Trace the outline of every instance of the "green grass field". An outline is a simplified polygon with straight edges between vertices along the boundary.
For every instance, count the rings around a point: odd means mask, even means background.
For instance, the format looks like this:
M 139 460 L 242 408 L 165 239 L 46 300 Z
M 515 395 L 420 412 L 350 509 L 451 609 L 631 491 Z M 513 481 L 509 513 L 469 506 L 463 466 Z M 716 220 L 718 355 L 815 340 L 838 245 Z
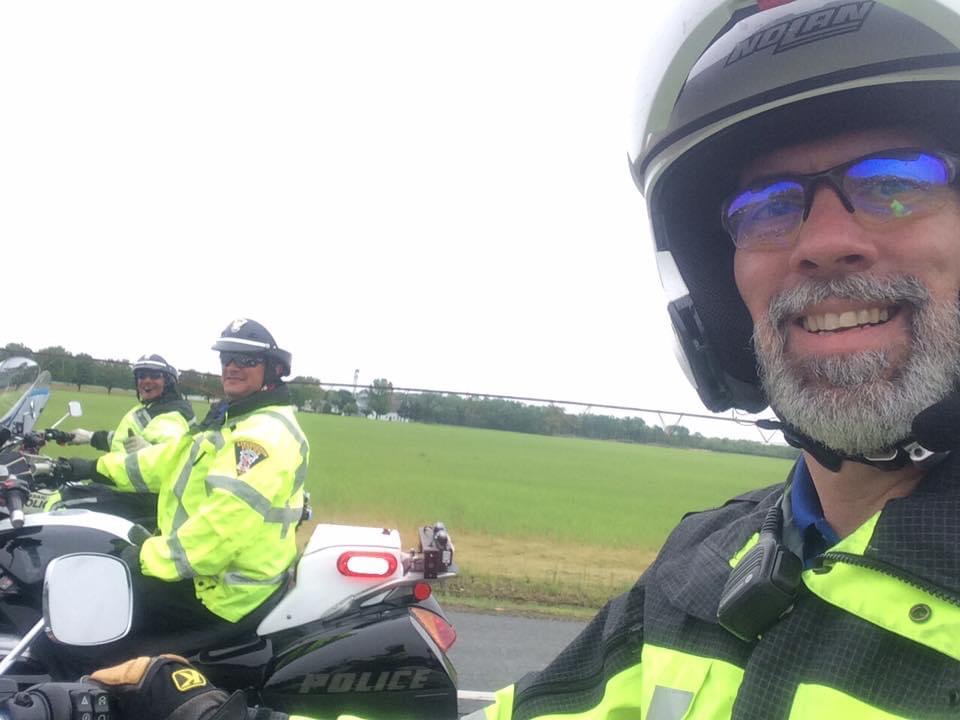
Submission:
M 786 460 L 629 444 L 410 423 L 391 423 L 355 418 L 300 413 L 299 419 L 312 447 L 308 485 L 312 495 L 315 521 L 394 526 L 409 545 L 415 541 L 415 526 L 438 520 L 445 521 L 455 541 L 462 576 L 448 586 L 447 594 L 490 597 L 495 602 L 522 601 L 595 607 L 609 596 L 629 586 L 655 554 L 669 531 L 687 510 L 714 506 L 745 490 L 781 481 L 790 467 Z M 84 416 L 66 420 L 61 428 L 84 427 L 90 430 L 112 428 L 136 399 L 129 393 L 77 392 L 75 388 L 57 387 L 39 425 L 58 419 L 70 398 L 82 401 Z M 92 449 L 46 447 L 53 454 L 97 455 Z M 199 418 L 206 414 L 206 403 L 194 404 Z

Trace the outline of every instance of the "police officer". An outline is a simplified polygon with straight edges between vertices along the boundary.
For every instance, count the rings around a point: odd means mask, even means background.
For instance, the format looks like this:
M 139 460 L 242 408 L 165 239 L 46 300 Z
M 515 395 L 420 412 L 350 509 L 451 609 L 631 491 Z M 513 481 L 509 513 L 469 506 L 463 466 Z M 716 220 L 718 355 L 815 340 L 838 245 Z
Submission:
M 215 406 L 198 426 L 177 441 L 151 446 L 132 454 L 108 453 L 95 462 L 70 458 L 67 477 L 88 477 L 128 492 L 158 492 L 158 533 L 125 557 L 135 573 L 135 615 L 132 635 L 115 646 L 104 646 L 106 657 L 139 655 L 140 634 L 146 632 L 153 636 L 238 622 L 252 614 L 283 586 L 297 554 L 295 530 L 302 514 L 309 447 L 282 378 L 291 372 L 291 353 L 280 348 L 264 326 L 248 318 L 230 322 L 212 348 L 220 353 L 225 401 Z
M 670 314 L 690 376 L 705 405 L 713 411 L 773 409 L 787 440 L 803 451 L 785 484 L 745 494 L 716 509 L 686 515 L 633 590 L 612 601 L 550 665 L 498 693 L 497 703 L 482 713 L 491 720 L 539 718 L 607 719 L 941 718 L 960 714 L 960 452 L 960 399 L 960 189 L 960 1 L 763 0 L 755 5 L 728 0 L 673 3 L 661 48 L 643 49 L 652 70 L 640 91 L 640 116 L 630 157 L 633 176 L 647 203 Z
M 132 452 L 145 446 L 177 438 L 186 433 L 195 421 L 195 415 L 191 405 L 178 390 L 178 370 L 157 353 L 140 357 L 133 367 L 133 372 L 138 404 L 125 414 L 114 431 L 101 430 L 93 432 L 81 428 L 69 433 L 66 444 L 73 445 L 89 444 L 102 451 Z

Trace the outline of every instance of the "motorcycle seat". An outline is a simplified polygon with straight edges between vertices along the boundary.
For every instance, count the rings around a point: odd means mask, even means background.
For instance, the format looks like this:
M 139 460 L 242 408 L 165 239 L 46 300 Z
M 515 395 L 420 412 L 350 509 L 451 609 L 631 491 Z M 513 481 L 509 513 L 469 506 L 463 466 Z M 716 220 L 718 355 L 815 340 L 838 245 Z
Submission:
M 258 641 L 257 628 L 261 622 L 277 605 L 293 584 L 293 576 L 291 571 L 288 575 L 287 581 L 261 605 L 236 623 L 225 622 L 209 628 L 180 630 L 176 634 L 139 636 L 138 641 L 138 653 L 152 655 L 163 653 L 173 653 L 188 657 L 199 653 Z

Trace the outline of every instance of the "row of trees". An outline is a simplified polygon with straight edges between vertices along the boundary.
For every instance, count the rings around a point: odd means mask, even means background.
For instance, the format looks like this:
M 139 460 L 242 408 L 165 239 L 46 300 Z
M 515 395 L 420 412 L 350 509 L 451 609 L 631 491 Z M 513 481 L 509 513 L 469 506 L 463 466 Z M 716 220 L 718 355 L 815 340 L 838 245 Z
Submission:
M 361 393 L 360 401 L 351 391 L 344 389 L 324 389 L 319 379 L 308 376 L 297 376 L 289 384 L 293 400 L 299 410 L 343 415 L 370 414 L 382 416 L 394 410 L 401 418 L 419 422 L 483 428 L 527 433 L 655 444 L 778 457 L 795 457 L 797 452 L 792 448 L 751 441 L 706 437 L 679 425 L 667 428 L 648 424 L 639 417 L 622 418 L 591 414 L 569 414 L 562 407 L 529 405 L 499 398 L 466 397 L 437 393 L 395 393 L 392 383 L 383 378 L 377 379 Z M 103 386 L 109 394 L 114 388 L 130 388 L 134 387 L 130 362 L 126 360 L 100 360 L 83 353 L 73 355 L 59 345 L 34 351 L 20 344 L 9 343 L 0 352 L 0 359 L 14 355 L 32 357 L 50 372 L 54 381 L 75 384 L 80 391 L 85 385 Z M 221 395 L 220 376 L 184 369 L 180 379 L 181 389 L 187 394 L 211 400 Z
M 105 388 L 109 394 L 115 389 L 133 389 L 135 385 L 132 374 L 132 363 L 127 359 L 115 360 L 96 359 L 85 353 L 73 354 L 60 346 L 48 347 L 35 351 L 20 343 L 9 343 L 0 350 L 0 359 L 16 356 L 30 357 L 51 373 L 52 381 L 75 384 L 80 391 L 85 386 L 97 386 Z M 343 414 L 357 414 L 357 404 L 353 393 L 346 390 L 325 390 L 320 387 L 320 381 L 312 377 L 297 377 L 289 384 L 295 404 L 302 410 Z M 219 375 L 188 369 L 181 371 L 179 385 L 185 394 L 210 400 L 220 397 L 223 392 Z
M 665 428 L 648 424 L 640 417 L 619 418 L 607 415 L 583 414 L 570 414 L 556 405 L 535 406 L 498 398 L 466 398 L 451 394 L 421 393 L 401 395 L 396 409 L 400 416 L 420 422 L 456 425 L 548 435 L 569 436 L 637 443 L 644 443 L 777 457 L 794 458 L 798 452 L 795 448 L 746 440 L 706 437 L 699 433 L 691 433 L 688 428 L 678 425 Z
M 79 391 L 86 385 L 96 385 L 106 388 L 108 394 L 115 388 L 134 388 L 130 362 L 125 360 L 100 360 L 84 353 L 74 355 L 61 346 L 48 347 L 35 351 L 19 343 L 8 343 L 0 352 L 0 359 L 16 356 L 34 358 L 44 369 L 48 370 L 55 381 L 76 384 Z

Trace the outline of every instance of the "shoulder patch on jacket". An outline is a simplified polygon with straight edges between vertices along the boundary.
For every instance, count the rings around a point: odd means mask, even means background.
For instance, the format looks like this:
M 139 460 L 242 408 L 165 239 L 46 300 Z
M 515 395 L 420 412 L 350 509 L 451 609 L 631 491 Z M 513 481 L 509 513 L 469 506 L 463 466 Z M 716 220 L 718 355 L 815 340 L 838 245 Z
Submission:
M 238 475 L 242 475 L 268 456 L 266 450 L 260 445 L 256 443 L 248 441 L 238 441 L 235 447 L 237 467 L 237 471 Z

